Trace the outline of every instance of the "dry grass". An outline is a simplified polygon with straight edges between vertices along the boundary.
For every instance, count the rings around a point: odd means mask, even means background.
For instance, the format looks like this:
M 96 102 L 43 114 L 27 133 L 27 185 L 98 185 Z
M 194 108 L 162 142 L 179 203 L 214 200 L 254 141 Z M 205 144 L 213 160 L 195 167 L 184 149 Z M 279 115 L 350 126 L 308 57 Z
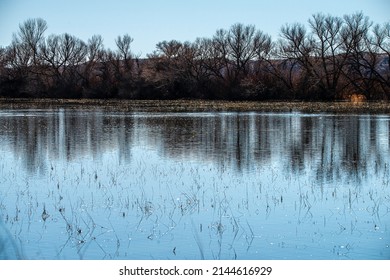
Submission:
M 236 111 L 246 112 L 250 111 L 259 112 L 296 112 L 317 113 L 321 112 L 340 113 L 364 113 L 377 114 L 390 113 L 390 103 L 386 102 L 309 102 L 292 102 L 288 101 L 284 102 L 279 101 L 273 102 L 239 101 L 241 102 L 225 101 L 195 100 L 121 100 L 67 99 L 14 99 L 2 98 L 0 101 L 0 109 L 5 108 L 12 109 L 39 109 L 64 107 L 71 108 L 96 109 L 96 107 L 109 110 L 126 111 L 167 112 L 191 112 L 214 111 L 225 111 L 229 112 Z

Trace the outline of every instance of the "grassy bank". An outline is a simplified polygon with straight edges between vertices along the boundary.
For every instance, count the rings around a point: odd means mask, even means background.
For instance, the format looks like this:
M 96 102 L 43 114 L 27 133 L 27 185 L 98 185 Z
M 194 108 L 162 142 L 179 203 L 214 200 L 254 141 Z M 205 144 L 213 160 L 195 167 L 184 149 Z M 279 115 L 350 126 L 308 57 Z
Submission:
M 359 113 L 382 114 L 390 113 L 390 103 L 386 102 L 360 102 L 356 103 L 348 102 L 257 102 L 250 101 L 242 102 L 199 100 L 119 100 L 87 99 L 18 99 L 0 98 L 0 109 L 29 109 L 60 108 L 64 107 L 69 108 L 75 108 L 94 109 L 97 107 L 108 110 L 127 111 L 166 112 L 189 112 L 220 111 L 233 112 L 237 111 L 248 112 L 293 112 L 297 111 L 301 112 L 312 113 L 326 112 L 333 113 Z

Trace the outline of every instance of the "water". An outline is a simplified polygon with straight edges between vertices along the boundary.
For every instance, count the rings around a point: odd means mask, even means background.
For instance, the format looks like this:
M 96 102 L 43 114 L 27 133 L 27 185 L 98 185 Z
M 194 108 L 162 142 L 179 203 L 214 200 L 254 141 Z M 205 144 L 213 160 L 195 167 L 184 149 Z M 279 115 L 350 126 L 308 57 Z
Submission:
M 96 109 L 82 110 L 61 108 L 42 110 L 0 110 L 0 258 L 53 259 L 390 259 L 390 117 L 386 115 L 345 115 L 286 113 L 167 113 L 119 112 Z

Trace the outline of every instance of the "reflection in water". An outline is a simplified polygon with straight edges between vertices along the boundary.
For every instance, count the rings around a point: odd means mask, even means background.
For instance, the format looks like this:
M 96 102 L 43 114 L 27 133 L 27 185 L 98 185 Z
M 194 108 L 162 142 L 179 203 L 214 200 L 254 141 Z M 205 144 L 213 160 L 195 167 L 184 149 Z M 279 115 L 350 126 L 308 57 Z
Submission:
M 62 109 L 54 112 L 19 112 L 14 116 L 11 112 L 0 115 L 1 136 L 3 145 L 8 144 L 14 155 L 21 160 L 28 172 L 43 175 L 49 171 L 51 162 L 55 160 L 70 161 L 79 160 L 84 156 L 89 156 L 98 161 L 106 151 L 117 151 L 120 162 L 131 163 L 131 147 L 141 144 L 155 150 L 162 156 L 178 160 L 207 161 L 224 168 L 230 168 L 239 173 L 251 172 L 256 166 L 269 165 L 276 161 L 284 166 L 283 172 L 298 175 L 307 171 L 308 167 L 316 174 L 317 183 L 339 181 L 341 176 L 347 176 L 359 183 L 367 173 L 367 163 L 375 163 L 375 169 L 383 168 L 389 155 L 389 119 L 385 117 L 310 115 L 303 116 L 298 114 L 253 114 L 228 113 L 202 114 L 198 113 L 180 114 L 111 114 L 98 111 L 84 112 L 66 111 Z
M 385 259 L 390 257 L 390 241 L 388 228 L 390 224 L 389 155 L 389 132 L 390 118 L 386 116 L 352 115 L 330 115 L 235 113 L 119 113 L 100 110 L 84 110 L 57 109 L 40 111 L 22 110 L 0 111 L 0 214 L 8 231 L 12 234 L 26 258 L 51 258 L 198 259 L 312 259 Z M 63 236 L 58 245 L 58 236 Z

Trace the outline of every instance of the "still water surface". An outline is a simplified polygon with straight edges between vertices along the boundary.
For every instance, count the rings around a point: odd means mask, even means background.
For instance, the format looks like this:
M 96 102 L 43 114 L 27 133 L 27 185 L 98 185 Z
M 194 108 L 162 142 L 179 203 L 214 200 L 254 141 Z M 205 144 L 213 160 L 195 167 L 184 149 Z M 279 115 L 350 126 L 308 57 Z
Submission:
M 99 109 L 83 110 L 61 108 L 42 110 L 0 110 L 0 258 L 49 259 L 390 259 L 390 117 L 386 115 L 349 115 L 282 113 L 168 113 L 118 112 Z

